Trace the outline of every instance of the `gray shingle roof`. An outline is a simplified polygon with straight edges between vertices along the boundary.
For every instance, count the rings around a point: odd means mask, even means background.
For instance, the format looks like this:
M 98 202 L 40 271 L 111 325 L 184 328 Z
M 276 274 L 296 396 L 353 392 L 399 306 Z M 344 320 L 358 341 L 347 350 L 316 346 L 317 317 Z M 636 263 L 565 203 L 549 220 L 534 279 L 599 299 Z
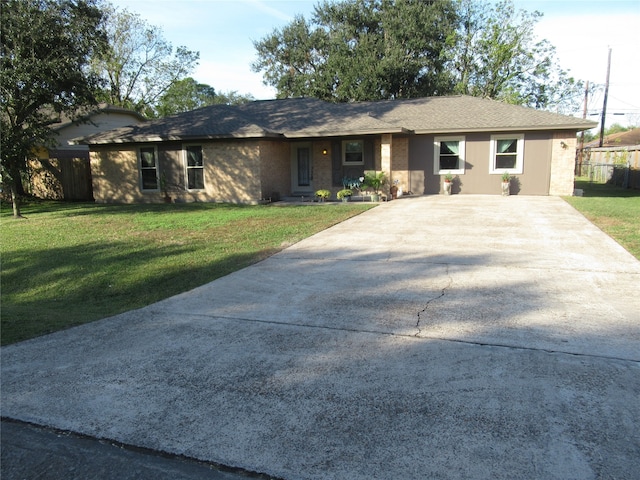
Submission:
M 515 105 L 508 104 L 493 100 L 467 96 L 443 96 L 401 101 L 397 102 L 392 101 L 370 102 L 366 104 L 376 117 L 390 123 L 402 122 L 404 127 L 416 133 L 436 133 L 457 132 L 527 130 L 568 129 L 590 129 L 597 124 L 591 121 Z
M 596 122 L 503 103 L 491 100 L 465 96 L 433 97 L 418 99 L 334 104 L 310 98 L 257 101 L 238 106 L 216 105 L 132 126 L 100 133 L 75 141 L 90 144 L 128 143 L 225 138 L 301 138 L 388 133 L 431 133 L 493 131 L 560 130 L 580 130 L 594 128 Z

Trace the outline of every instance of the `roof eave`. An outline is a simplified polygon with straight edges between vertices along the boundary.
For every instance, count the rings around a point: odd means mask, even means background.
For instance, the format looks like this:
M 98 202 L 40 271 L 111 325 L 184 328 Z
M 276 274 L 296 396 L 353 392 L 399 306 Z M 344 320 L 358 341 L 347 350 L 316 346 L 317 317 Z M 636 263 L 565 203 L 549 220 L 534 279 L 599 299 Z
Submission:
M 516 132 L 549 131 L 581 131 L 588 130 L 597 126 L 595 122 L 591 127 L 583 124 L 565 125 L 528 126 L 522 126 L 518 127 L 510 126 L 501 127 L 501 126 L 477 128 L 449 128 L 427 129 L 416 129 L 415 134 L 437 134 L 460 133 L 478 133 L 501 132 Z
M 264 132 L 260 135 L 254 134 L 232 134 L 210 135 L 189 136 L 181 135 L 153 136 L 139 137 L 124 137 L 93 141 L 80 138 L 69 140 L 70 145 L 97 145 L 128 144 L 155 143 L 171 141 L 177 142 L 184 141 L 192 142 L 202 140 L 242 139 L 282 138 L 285 136 L 277 132 Z
M 333 137 L 356 136 L 369 135 L 392 134 L 409 134 L 414 133 L 412 130 L 401 127 L 393 129 L 386 128 L 374 129 L 364 129 L 342 130 L 332 130 L 310 131 L 305 130 L 289 132 L 285 132 L 284 136 L 289 139 L 306 138 L 320 138 Z

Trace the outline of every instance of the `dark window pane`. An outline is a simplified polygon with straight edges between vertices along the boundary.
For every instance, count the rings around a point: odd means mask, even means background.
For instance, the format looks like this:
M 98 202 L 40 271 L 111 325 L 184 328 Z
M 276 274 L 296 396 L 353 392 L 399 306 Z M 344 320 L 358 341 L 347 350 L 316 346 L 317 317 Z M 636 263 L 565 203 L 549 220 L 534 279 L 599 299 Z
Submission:
M 516 168 L 517 154 L 509 154 L 505 155 L 496 155 L 496 162 L 495 169 L 512 169 Z
M 441 155 L 457 155 L 459 152 L 459 141 L 442 141 L 440 144 L 440 151 Z
M 355 141 L 351 142 L 345 142 L 345 157 L 344 159 L 345 163 L 363 163 L 363 142 L 359 141 Z
M 455 170 L 459 169 L 459 164 L 460 158 L 456 155 L 442 155 L 440 158 L 440 170 Z
M 355 152 L 361 153 L 362 151 L 362 142 L 356 141 L 358 142 L 347 142 L 346 144 L 345 151 L 348 153 L 357 153 Z
M 202 168 L 188 168 L 188 189 L 204 189 L 204 172 Z
M 203 167 L 202 148 L 199 146 L 194 146 L 192 147 L 187 147 L 187 165 L 190 166 Z
M 355 163 L 358 162 L 362 162 L 362 154 L 363 153 L 360 152 L 356 153 L 346 153 L 345 156 L 345 162 L 351 162 Z
M 158 189 L 158 184 L 156 172 L 156 169 L 141 169 L 142 181 L 142 190 L 154 190 Z
M 517 139 L 504 139 L 502 140 L 497 140 L 497 153 L 517 153 Z
M 155 151 L 152 147 L 151 149 L 140 149 L 141 166 L 144 168 L 155 168 L 156 164 Z

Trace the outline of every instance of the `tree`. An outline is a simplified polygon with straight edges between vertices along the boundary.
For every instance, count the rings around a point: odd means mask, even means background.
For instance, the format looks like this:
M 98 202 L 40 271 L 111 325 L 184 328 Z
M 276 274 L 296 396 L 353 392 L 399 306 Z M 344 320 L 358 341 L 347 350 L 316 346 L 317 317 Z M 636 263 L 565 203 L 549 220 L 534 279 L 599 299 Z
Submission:
M 241 94 L 236 91 L 231 90 L 229 91 L 223 92 L 216 94 L 214 104 L 237 105 L 243 104 L 256 100 L 251 94 Z
M 371 100 L 415 97 L 433 95 L 461 94 L 492 98 L 536 108 L 573 111 L 582 98 L 582 85 L 557 66 L 554 47 L 544 40 L 538 42 L 534 37 L 533 29 L 541 14 L 515 10 L 511 0 L 493 4 L 479 0 L 345 0 L 336 3 L 326 2 L 317 6 L 310 22 L 298 15 L 290 24 L 254 44 L 259 58 L 253 65 L 254 71 L 263 71 L 265 84 L 276 87 L 278 97 L 309 96 L 336 101 Z
M 555 49 L 547 40 L 535 41 L 534 28 L 542 14 L 537 12 L 516 11 L 511 0 L 504 0 L 494 5 L 473 0 L 459 0 L 458 11 L 460 21 L 456 37 L 448 53 L 450 69 L 455 72 L 455 93 L 491 98 L 536 108 L 573 111 L 582 98 L 583 85 L 571 77 L 559 67 L 559 63 L 555 57 Z
M 626 127 L 618 123 L 614 123 L 609 127 L 604 129 L 604 137 L 617 133 L 625 132 L 640 127 L 631 125 Z M 593 130 L 584 131 L 584 142 L 590 142 L 599 138 L 599 129 L 591 129 Z
M 216 104 L 222 104 L 235 105 L 248 102 L 254 99 L 251 95 L 241 95 L 234 91 L 223 93 L 216 93 L 214 88 L 208 85 L 199 83 L 191 77 L 174 82 L 160 99 L 158 103 L 155 107 L 157 114 L 162 117 L 192 110 L 206 106 Z
M 155 108 L 157 112 L 158 116 L 162 117 L 192 110 L 209 105 L 213 104 L 216 95 L 214 88 L 204 84 L 199 84 L 193 78 L 190 77 L 174 82 L 160 98 L 158 103 Z
M 55 135 L 49 126 L 59 122 L 62 114 L 73 117 L 81 113 L 82 108 L 96 103 L 95 93 L 100 83 L 100 79 L 88 71 L 89 59 L 106 49 L 106 36 L 102 27 L 102 15 L 94 0 L 1 0 L 1 10 L 0 96 L 2 107 L 0 117 L 2 130 L 0 171 L 3 183 L 11 190 L 14 217 L 20 217 L 18 195 L 24 194 L 21 179 L 26 169 L 26 160 L 35 146 L 50 146 Z
M 109 88 L 104 94 L 104 100 L 111 104 L 133 109 L 148 116 L 156 116 L 155 105 L 173 84 L 193 71 L 199 60 L 199 53 L 189 50 L 182 45 L 174 50 L 171 44 L 163 38 L 161 29 L 150 25 L 137 14 L 124 10 L 120 11 L 108 4 L 104 9 L 107 19 L 107 29 L 109 48 L 107 54 L 94 59 L 93 70 L 108 82 Z
M 447 0 L 434 2 L 421 0 L 353 0 L 333 3 L 325 2 L 316 6 L 310 23 L 299 15 L 281 30 L 277 30 L 262 40 L 254 43 L 259 58 L 252 66 L 255 71 L 264 71 L 265 83 L 276 87 L 278 97 L 309 96 L 335 101 L 348 101 L 415 97 L 446 93 L 453 87 L 445 68 L 445 59 L 441 55 L 449 38 L 453 35 L 457 17 L 453 3 Z

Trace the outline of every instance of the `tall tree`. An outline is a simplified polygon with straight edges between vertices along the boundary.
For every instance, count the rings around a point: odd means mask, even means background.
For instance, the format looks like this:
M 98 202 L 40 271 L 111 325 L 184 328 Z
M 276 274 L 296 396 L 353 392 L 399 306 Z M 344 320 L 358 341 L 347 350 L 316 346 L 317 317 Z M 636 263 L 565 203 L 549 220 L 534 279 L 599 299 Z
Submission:
M 12 195 L 15 217 L 20 216 L 18 195 L 24 193 L 20 177 L 26 170 L 26 160 L 35 145 L 46 146 L 52 144 L 55 134 L 49 126 L 60 121 L 62 113 L 73 118 L 82 108 L 96 103 L 95 94 L 100 82 L 99 78 L 88 71 L 89 59 L 101 53 L 106 47 L 106 36 L 102 27 L 102 14 L 94 0 L 1 0 L 0 100 L 1 106 L 0 118 L 2 131 L 0 171 L 4 185 L 9 187 Z
M 251 95 L 241 95 L 234 91 L 223 93 L 216 93 L 214 88 L 206 84 L 201 84 L 191 77 L 174 82 L 160 99 L 157 105 L 155 106 L 158 116 L 162 117 L 192 110 L 206 106 L 216 104 L 222 104 L 235 105 L 248 102 L 254 99 Z
M 446 93 L 453 87 L 445 68 L 445 58 L 440 55 L 456 26 L 456 14 L 453 2 L 446 0 L 433 1 L 415 0 L 347 0 L 340 2 L 324 2 L 316 6 L 310 22 L 298 15 L 290 24 L 254 44 L 259 58 L 253 65 L 254 71 L 264 71 L 265 83 L 276 87 L 278 97 L 311 96 L 334 101 L 344 101 L 415 97 Z
M 491 98 L 542 109 L 565 109 L 573 110 L 582 97 L 583 86 L 561 69 L 555 55 L 555 49 L 548 41 L 535 39 L 534 29 L 542 14 L 538 12 L 516 11 L 512 0 L 503 0 L 495 5 L 474 0 L 459 0 L 458 11 L 460 21 L 456 38 L 448 52 L 450 69 L 456 74 L 455 93 Z
M 309 96 L 336 101 L 369 100 L 451 94 L 455 93 L 492 98 L 542 109 L 573 110 L 582 98 L 582 85 L 558 66 L 554 47 L 544 40 L 538 41 L 534 35 L 534 28 L 541 15 L 537 12 L 516 11 L 511 0 L 503 0 L 496 4 L 478 0 L 344 0 L 333 3 L 327 1 L 316 6 L 310 21 L 298 15 L 290 24 L 254 44 L 259 58 L 253 65 L 254 71 L 263 71 L 265 84 L 276 87 L 278 97 Z
M 104 96 L 104 100 L 115 105 L 134 109 L 149 116 L 156 116 L 155 105 L 173 84 L 191 73 L 197 65 L 200 53 L 188 50 L 184 45 L 175 49 L 163 36 L 160 28 L 150 25 L 137 14 L 125 10 L 119 10 L 108 4 L 104 8 L 107 19 L 107 27 L 109 50 L 106 55 L 95 58 L 93 65 L 94 71 L 100 75 L 107 81 L 109 86 Z

